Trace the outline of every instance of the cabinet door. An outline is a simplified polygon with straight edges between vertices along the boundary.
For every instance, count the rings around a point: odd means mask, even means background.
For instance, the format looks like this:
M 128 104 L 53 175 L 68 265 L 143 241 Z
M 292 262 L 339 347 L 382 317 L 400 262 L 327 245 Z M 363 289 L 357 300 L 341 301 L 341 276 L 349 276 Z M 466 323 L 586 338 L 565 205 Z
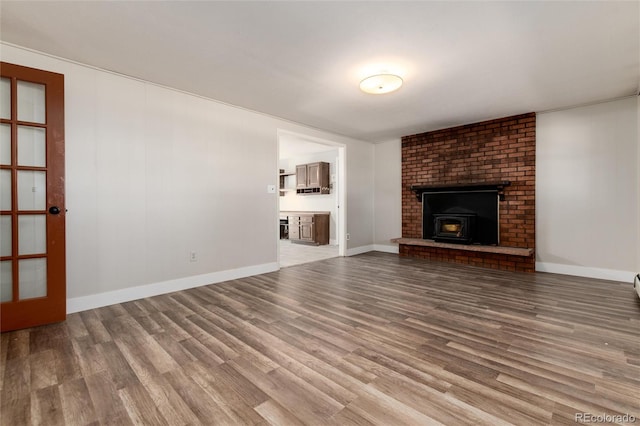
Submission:
M 314 216 L 314 240 L 317 244 L 322 245 L 329 244 L 330 232 L 329 226 L 330 226 L 330 214 L 318 214 Z
M 320 163 L 313 163 L 307 165 L 307 181 L 309 187 L 320 187 Z
M 305 165 L 297 165 L 296 168 L 296 187 L 299 188 L 305 188 L 308 186 L 307 177 L 307 166 Z
M 306 241 L 314 241 L 313 224 L 314 223 L 301 223 L 300 226 L 300 239 Z
M 300 228 L 298 224 L 292 224 L 290 221 L 289 226 L 289 239 L 292 240 L 299 240 L 300 238 Z
M 300 223 L 300 217 L 298 216 L 288 216 L 289 239 L 292 240 L 299 240 L 300 238 L 300 231 L 299 227 Z

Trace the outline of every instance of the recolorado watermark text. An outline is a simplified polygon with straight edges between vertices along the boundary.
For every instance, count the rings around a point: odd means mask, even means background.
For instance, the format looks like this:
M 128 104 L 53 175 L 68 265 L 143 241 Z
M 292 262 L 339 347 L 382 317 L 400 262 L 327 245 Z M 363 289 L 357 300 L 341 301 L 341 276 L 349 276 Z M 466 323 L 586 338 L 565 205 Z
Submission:
M 597 415 L 589 413 L 575 413 L 575 421 L 578 423 L 619 423 L 635 423 L 637 419 L 635 416 L 628 414 L 599 414 Z

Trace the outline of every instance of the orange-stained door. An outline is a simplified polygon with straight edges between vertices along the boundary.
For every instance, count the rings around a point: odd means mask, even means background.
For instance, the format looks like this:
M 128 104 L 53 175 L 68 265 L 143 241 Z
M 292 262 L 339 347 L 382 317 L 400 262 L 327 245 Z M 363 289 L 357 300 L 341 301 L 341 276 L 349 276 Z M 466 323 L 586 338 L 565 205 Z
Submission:
M 64 75 L 0 62 L 0 303 L 0 331 L 6 331 L 63 321 L 66 317 L 64 172 Z

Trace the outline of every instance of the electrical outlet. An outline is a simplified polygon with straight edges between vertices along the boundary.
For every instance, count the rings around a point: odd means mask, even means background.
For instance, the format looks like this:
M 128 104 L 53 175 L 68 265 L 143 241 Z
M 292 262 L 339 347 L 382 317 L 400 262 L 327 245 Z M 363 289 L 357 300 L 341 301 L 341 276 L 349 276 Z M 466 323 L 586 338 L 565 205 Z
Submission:
M 347 241 L 350 240 L 350 234 L 348 233 L 346 233 L 346 239 Z
M 197 253 L 195 251 L 191 251 L 189 256 L 190 262 L 197 262 Z

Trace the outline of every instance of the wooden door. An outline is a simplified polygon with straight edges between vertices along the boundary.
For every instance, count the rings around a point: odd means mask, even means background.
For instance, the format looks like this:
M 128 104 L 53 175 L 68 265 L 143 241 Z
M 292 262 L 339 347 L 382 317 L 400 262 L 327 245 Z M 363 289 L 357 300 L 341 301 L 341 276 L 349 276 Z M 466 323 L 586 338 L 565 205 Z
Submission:
M 298 225 L 290 225 L 289 228 L 289 240 L 300 240 L 300 226 Z
M 304 241 L 311 242 L 315 241 L 314 228 L 314 215 L 305 215 L 300 217 L 300 239 Z
M 289 232 L 289 239 L 292 240 L 299 240 L 300 238 L 300 217 L 298 216 L 288 216 Z
M 313 187 L 315 188 L 320 187 L 320 163 L 313 163 L 307 165 L 307 179 L 308 187 Z
M 300 226 L 300 239 L 306 241 L 312 242 L 314 241 L 313 228 L 313 224 L 311 223 L 301 223 Z
M 307 166 L 305 165 L 297 165 L 296 168 L 296 188 L 305 188 L 308 186 L 307 177 Z
M 0 319 L 0 332 L 61 321 L 66 318 L 64 171 L 64 75 L 1 62 L 0 67 Z

